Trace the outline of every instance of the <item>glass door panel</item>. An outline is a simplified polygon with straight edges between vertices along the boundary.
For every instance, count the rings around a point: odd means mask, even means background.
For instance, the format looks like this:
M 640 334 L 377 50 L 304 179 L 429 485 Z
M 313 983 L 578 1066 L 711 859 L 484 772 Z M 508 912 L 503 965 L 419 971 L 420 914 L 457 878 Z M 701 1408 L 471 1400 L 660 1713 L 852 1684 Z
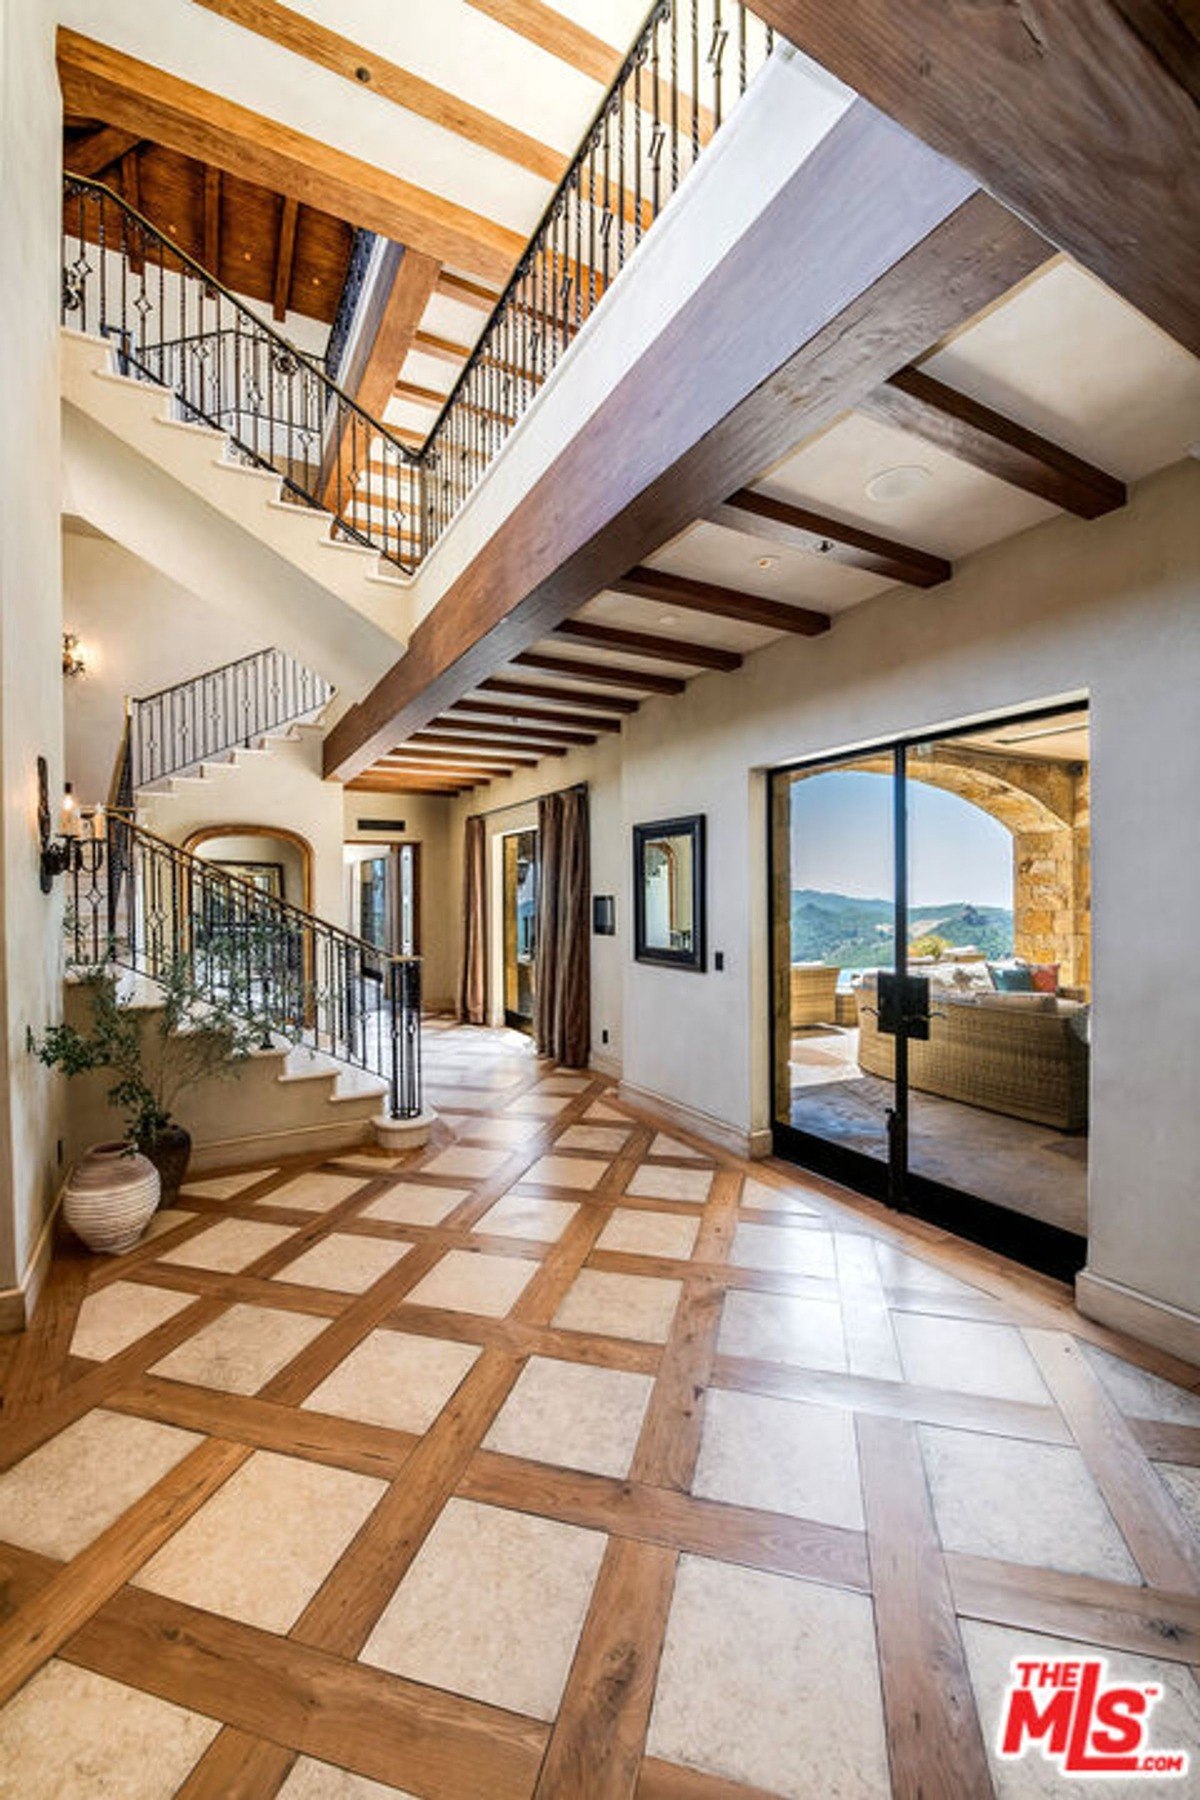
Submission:
M 506 1024 L 528 1033 L 532 1031 L 535 993 L 538 876 L 537 832 L 532 830 L 506 835 L 503 840 L 504 1006 Z
M 889 1056 L 892 1046 L 874 1029 L 878 974 L 895 966 L 894 814 L 895 770 L 892 753 L 773 776 L 772 814 L 775 941 L 774 970 L 774 1099 L 776 1124 L 817 1167 L 882 1192 L 889 1153 L 889 1116 L 894 1104 Z

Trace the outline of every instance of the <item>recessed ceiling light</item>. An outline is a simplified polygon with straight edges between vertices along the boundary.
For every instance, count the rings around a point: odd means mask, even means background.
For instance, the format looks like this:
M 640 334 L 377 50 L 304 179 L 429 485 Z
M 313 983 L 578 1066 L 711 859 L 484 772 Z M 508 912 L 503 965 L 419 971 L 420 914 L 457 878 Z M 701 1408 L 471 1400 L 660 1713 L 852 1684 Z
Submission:
M 763 570 L 768 570 L 777 566 L 779 561 L 778 557 L 772 556 L 764 556 L 757 559 L 757 567 Z
M 883 503 L 898 501 L 908 497 L 930 479 L 930 471 L 922 465 L 899 465 L 879 472 L 866 482 L 865 491 L 870 500 Z

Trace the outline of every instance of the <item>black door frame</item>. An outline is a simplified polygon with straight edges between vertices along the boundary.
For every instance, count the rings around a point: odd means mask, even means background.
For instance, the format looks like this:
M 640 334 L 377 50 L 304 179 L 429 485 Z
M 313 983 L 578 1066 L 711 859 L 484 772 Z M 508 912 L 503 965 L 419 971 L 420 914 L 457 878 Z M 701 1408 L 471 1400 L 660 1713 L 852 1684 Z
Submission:
M 894 1096 L 888 1122 L 888 1156 L 885 1161 L 847 1148 L 774 1118 L 777 1066 L 777 1038 L 773 999 L 776 992 L 776 935 L 772 910 L 769 950 L 769 1056 L 773 1153 L 879 1201 L 1068 1283 L 1087 1261 L 1087 1238 L 910 1171 L 908 1167 L 908 1037 L 903 1028 L 896 1035 Z M 893 886 L 897 977 L 907 974 L 908 847 L 907 752 L 917 745 L 969 735 L 985 727 L 1003 728 L 1058 716 L 1070 707 L 1088 708 L 1087 699 L 1025 709 L 946 729 L 928 730 L 775 766 L 767 772 L 769 785 L 791 773 L 837 767 L 859 756 L 890 753 L 893 812 Z M 767 872 L 769 909 L 774 906 L 776 868 L 773 807 L 767 803 Z

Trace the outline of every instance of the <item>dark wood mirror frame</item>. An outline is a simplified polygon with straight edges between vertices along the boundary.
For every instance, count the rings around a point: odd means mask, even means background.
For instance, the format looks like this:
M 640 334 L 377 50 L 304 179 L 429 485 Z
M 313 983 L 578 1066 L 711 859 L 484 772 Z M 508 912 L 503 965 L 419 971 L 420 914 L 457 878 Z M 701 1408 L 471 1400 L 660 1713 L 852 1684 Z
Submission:
M 633 825 L 633 865 L 635 944 L 635 961 L 698 972 L 705 972 L 707 956 L 705 815 L 692 815 L 674 819 Z M 690 947 L 677 949 L 648 944 L 646 936 L 646 857 L 650 846 L 670 836 L 690 839 L 692 855 L 692 910 Z

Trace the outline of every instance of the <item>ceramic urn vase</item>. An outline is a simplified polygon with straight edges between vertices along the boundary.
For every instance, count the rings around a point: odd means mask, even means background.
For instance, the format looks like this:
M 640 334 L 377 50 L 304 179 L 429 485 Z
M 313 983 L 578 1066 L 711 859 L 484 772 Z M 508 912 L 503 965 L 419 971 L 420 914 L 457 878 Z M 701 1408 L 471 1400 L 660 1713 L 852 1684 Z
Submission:
M 126 1143 L 117 1141 L 99 1144 L 88 1150 L 72 1170 L 64 1191 L 63 1213 L 67 1223 L 89 1249 L 99 1253 L 120 1254 L 137 1243 L 159 1203 L 160 1179 L 159 1172 L 145 1156 L 131 1151 Z

